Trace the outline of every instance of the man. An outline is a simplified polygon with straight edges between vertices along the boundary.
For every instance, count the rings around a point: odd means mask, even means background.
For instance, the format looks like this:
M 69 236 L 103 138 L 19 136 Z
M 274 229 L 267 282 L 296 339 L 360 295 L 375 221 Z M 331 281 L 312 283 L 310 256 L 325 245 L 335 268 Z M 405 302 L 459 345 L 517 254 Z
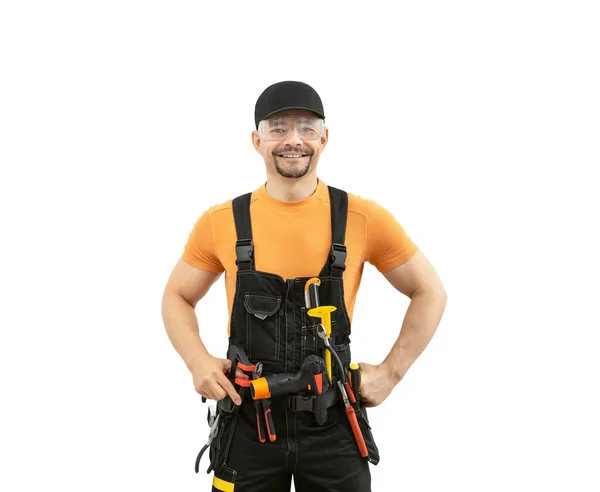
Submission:
M 445 309 L 446 293 L 436 272 L 394 217 L 377 203 L 327 185 L 317 177 L 317 164 L 329 138 L 321 99 L 313 88 L 301 82 L 286 81 L 269 86 L 256 101 L 252 144 L 265 161 L 268 181 L 255 191 L 209 208 L 198 220 L 165 288 L 162 309 L 167 335 L 192 374 L 197 393 L 219 402 L 219 418 L 210 447 L 210 465 L 215 471 L 212 491 L 269 492 L 289 491 L 292 477 L 298 492 L 339 491 L 370 491 L 369 462 L 377 464 L 379 457 L 366 417 L 366 407 L 381 405 L 430 341 Z M 396 343 L 381 364 L 360 363 L 344 392 L 343 378 L 350 368 L 350 323 L 365 260 L 374 265 L 397 290 L 411 299 Z M 229 311 L 229 353 L 243 352 L 248 358 L 245 367 L 230 375 L 231 360 L 209 355 L 201 340 L 194 308 L 224 271 Z M 248 380 L 261 376 L 250 369 L 263 368 L 262 376 L 306 374 L 308 361 L 317 365 L 321 384 L 304 384 L 304 390 L 253 401 Z M 327 320 L 308 310 L 319 306 L 332 306 L 329 334 L 322 337 Z

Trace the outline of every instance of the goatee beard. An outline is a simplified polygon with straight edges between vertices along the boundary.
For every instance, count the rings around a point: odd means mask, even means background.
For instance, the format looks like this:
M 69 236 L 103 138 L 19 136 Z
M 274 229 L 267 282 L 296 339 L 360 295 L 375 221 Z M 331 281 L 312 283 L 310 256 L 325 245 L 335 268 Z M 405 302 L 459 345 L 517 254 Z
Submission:
M 311 156 L 305 168 L 293 168 L 289 171 L 282 168 L 278 165 L 277 156 L 275 159 L 275 167 L 278 174 L 284 177 L 289 178 L 293 178 L 297 179 L 302 177 L 306 175 L 310 169 L 312 161 L 312 156 Z

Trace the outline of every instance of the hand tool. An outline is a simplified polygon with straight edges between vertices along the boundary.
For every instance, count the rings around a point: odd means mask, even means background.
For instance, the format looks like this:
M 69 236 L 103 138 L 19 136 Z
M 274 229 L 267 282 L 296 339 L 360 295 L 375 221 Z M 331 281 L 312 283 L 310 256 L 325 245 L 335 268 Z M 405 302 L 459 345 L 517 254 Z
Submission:
M 354 394 L 347 380 L 347 377 L 340 359 L 336 352 L 333 349 L 325 332 L 325 329 L 321 323 L 317 327 L 317 333 L 318 337 L 322 339 L 329 353 L 331 353 L 335 360 L 340 373 L 340 378 L 347 392 L 352 403 L 356 402 Z
M 267 433 L 270 441 L 273 442 L 276 440 L 276 433 L 274 423 L 270 406 L 272 401 L 268 398 L 264 398 L 259 402 L 262 406 L 267 428 Z
M 254 405 L 256 412 L 259 441 L 262 443 L 266 442 L 266 436 L 268 435 L 270 441 L 273 442 L 276 440 L 276 435 L 274 423 L 270 406 L 271 401 L 267 398 L 260 400 L 254 400 Z M 253 376 L 253 380 L 260 379 L 262 372 L 263 366 L 262 362 L 258 362 L 252 374 Z
M 320 278 L 315 277 L 308 280 L 305 285 L 304 289 L 305 301 L 305 305 L 307 310 L 319 306 L 319 300 L 318 289 L 321 283 Z
M 323 374 L 325 371 L 325 364 L 322 358 L 312 354 L 306 358 L 301 367 L 299 372 L 294 374 L 290 373 L 274 374 L 251 381 L 250 388 L 251 397 L 256 400 L 291 394 L 295 394 L 304 391 L 310 391 L 311 393 L 320 395 L 328 388 L 324 388 Z
M 235 386 L 236 385 L 240 386 L 238 393 L 242 401 L 250 384 L 250 380 L 242 378 L 236 377 L 236 371 L 238 367 L 243 371 L 250 374 L 254 371 L 255 365 L 251 364 L 243 348 L 235 345 L 230 345 L 228 351 L 228 359 L 232 362 L 228 376 L 229 381 Z M 233 412 L 235 405 L 229 394 L 224 399 L 219 401 L 218 405 L 220 405 L 221 410 L 227 413 Z
M 317 316 L 314 311 L 314 309 L 320 307 L 319 294 L 319 287 L 321 283 L 320 279 L 317 277 L 313 277 L 306 282 L 304 287 L 305 303 L 308 316 Z M 324 357 L 330 381 L 332 379 L 332 375 L 330 354 L 326 351 L 325 352 Z M 331 337 L 331 330 L 329 330 L 328 336 Z
M 207 443 L 203 446 L 198 455 L 196 459 L 195 466 L 195 472 L 198 473 L 199 471 L 199 464 L 202 457 L 204 453 L 210 446 L 212 442 L 216 436 L 218 432 L 219 419 L 220 415 L 217 415 L 212 424 L 210 429 L 209 436 Z
M 331 313 L 337 309 L 335 306 L 319 306 L 311 309 L 306 313 L 310 316 L 321 318 L 321 324 L 323 325 L 328 339 L 331 338 Z M 326 351 L 325 361 L 329 378 L 332 380 L 331 355 L 330 357 L 330 351 Z
M 255 408 L 257 425 L 258 433 L 258 438 L 261 443 L 266 442 L 266 431 L 265 426 L 266 424 L 263 407 L 260 401 L 254 400 L 253 404 Z M 260 378 L 262 373 L 262 362 L 258 362 L 252 374 L 252 379 L 255 380 Z
M 345 388 L 340 380 L 337 381 L 344 403 L 345 407 L 345 411 L 349 421 L 356 441 L 361 455 L 364 458 L 368 456 L 368 451 L 359 425 L 356 416 L 354 409 L 350 403 Z
M 348 373 L 350 378 L 351 385 L 358 408 L 360 406 L 360 395 L 361 377 L 361 373 L 360 366 L 355 363 L 350 364 Z
M 345 407 L 345 411 L 350 424 L 360 452 L 362 457 L 368 457 L 368 451 L 359 425 L 356 416 L 355 411 L 350 402 L 351 399 L 354 404 L 356 401 L 352 389 L 348 382 L 347 377 L 340 359 L 336 352 L 333 349 L 326 336 L 324 327 L 322 325 L 318 325 L 317 330 L 317 334 L 324 342 L 328 350 L 332 355 L 336 361 L 340 374 L 340 378 L 337 382 Z

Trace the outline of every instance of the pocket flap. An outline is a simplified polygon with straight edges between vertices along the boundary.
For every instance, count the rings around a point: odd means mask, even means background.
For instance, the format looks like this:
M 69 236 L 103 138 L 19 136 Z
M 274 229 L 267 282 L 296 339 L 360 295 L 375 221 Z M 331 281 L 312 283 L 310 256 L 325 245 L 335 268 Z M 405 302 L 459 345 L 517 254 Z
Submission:
M 275 313 L 279 310 L 281 302 L 281 297 L 276 297 L 252 294 L 246 294 L 244 304 L 248 312 L 263 320 L 267 317 Z

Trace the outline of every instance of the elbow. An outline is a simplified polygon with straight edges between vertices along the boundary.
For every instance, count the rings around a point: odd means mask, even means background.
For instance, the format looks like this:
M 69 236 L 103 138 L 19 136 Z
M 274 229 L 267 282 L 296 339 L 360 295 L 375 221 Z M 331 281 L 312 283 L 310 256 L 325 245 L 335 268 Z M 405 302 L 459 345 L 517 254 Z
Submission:
M 411 299 L 418 296 L 423 296 L 427 298 L 430 302 L 434 302 L 440 305 L 443 311 L 444 310 L 447 302 L 447 294 L 445 289 L 441 283 L 434 285 L 421 289 L 413 293 Z
M 163 320 L 165 320 L 169 317 L 171 313 L 179 308 L 183 305 L 182 303 L 189 305 L 194 309 L 195 307 L 190 304 L 181 294 L 174 290 L 169 288 L 166 288 L 163 294 L 161 304 L 161 312 Z

